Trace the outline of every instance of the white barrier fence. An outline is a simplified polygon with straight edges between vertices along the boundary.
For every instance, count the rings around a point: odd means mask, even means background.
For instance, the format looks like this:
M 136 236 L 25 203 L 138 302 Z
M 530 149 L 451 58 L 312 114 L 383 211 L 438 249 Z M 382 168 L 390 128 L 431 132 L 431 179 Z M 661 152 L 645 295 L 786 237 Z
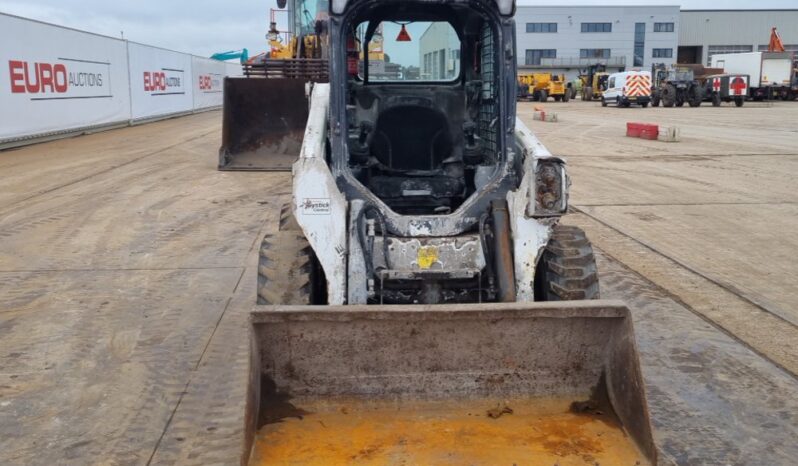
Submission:
M 222 87 L 224 76 L 241 75 L 241 67 L 236 63 L 227 63 L 43 23 L 0 13 L 0 87 L 0 146 L 18 145 L 39 138 L 129 124 L 152 119 L 204 110 L 222 105 Z

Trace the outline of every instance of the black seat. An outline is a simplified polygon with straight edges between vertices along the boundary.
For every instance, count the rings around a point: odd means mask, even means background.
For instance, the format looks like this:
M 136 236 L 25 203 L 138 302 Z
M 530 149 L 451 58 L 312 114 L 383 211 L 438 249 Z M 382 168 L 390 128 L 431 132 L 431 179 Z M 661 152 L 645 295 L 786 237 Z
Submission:
M 415 105 L 402 105 L 387 109 L 380 114 L 377 121 L 371 151 L 381 164 L 395 170 L 417 170 L 422 171 L 441 169 L 442 162 L 449 157 L 452 151 L 452 140 L 445 114 L 437 109 Z

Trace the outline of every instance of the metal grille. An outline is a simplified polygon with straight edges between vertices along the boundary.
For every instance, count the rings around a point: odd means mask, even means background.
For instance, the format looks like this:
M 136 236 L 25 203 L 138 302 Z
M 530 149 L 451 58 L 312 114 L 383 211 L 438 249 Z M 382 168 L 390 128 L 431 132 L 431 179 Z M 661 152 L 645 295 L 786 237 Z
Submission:
M 299 79 L 306 79 L 315 82 L 329 82 L 328 60 L 322 59 L 303 59 L 267 59 L 261 63 L 244 64 L 243 71 L 245 76 L 250 77 L 282 78 Z
M 481 36 L 481 59 L 480 68 L 482 76 L 482 87 L 479 114 L 478 134 L 485 150 L 492 157 L 496 157 L 497 149 L 496 131 L 497 121 L 496 74 L 495 65 L 494 35 L 489 25 L 485 24 L 482 29 Z

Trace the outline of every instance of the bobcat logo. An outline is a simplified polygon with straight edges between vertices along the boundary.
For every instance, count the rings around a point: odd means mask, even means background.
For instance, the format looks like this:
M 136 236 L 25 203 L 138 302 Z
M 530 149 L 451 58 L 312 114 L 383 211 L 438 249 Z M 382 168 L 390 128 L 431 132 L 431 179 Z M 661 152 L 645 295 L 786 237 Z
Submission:
M 331 215 L 331 202 L 329 198 L 305 198 L 301 203 L 299 207 L 303 215 Z

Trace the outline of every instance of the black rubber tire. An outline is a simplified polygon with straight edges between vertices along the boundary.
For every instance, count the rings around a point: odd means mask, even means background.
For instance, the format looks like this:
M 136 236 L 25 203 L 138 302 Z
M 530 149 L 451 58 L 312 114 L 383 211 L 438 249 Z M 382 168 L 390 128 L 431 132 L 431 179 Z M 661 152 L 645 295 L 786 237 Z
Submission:
M 651 105 L 654 107 L 659 107 L 660 103 L 660 98 L 658 94 L 653 94 L 652 96 Z
M 535 279 L 535 300 L 540 301 L 554 301 L 600 299 L 598 272 L 592 247 L 584 232 L 578 227 L 562 225 L 557 225 L 554 229 L 549 242 L 545 248 L 537 267 Z
M 593 90 L 591 86 L 586 86 L 583 90 L 583 100 L 587 101 L 591 101 L 594 99 L 594 95 Z
M 648 102 L 644 102 L 640 104 L 642 108 L 647 108 L 649 104 Z
M 669 108 L 673 107 L 676 102 L 676 91 L 675 87 L 671 85 L 667 85 L 662 89 L 661 93 L 661 97 L 663 106 Z
M 565 93 L 562 97 L 562 101 L 566 103 L 570 101 L 571 93 L 572 92 L 571 89 L 567 89 Z
M 735 103 L 736 107 L 741 107 L 743 106 L 745 101 L 744 99 L 738 99 L 740 98 L 736 99 L 735 98 Z
M 702 103 L 703 98 L 703 94 L 700 87 L 694 85 L 690 90 L 688 94 L 688 103 L 690 107 L 695 108 L 699 107 Z
M 560 102 L 562 100 L 563 96 L 556 95 L 554 96 L 553 97 L 555 101 L 556 102 Z
M 718 93 L 714 93 L 712 97 L 712 103 L 713 107 L 720 107 L 721 105 L 721 98 L 719 94 Z
M 608 105 L 607 101 L 606 100 L 603 96 L 601 99 L 601 103 L 602 107 L 607 107 Z
M 290 206 L 286 205 L 281 210 L 279 229 L 274 233 L 265 235 L 260 248 L 258 268 L 257 305 L 305 305 L 326 303 L 326 282 L 321 268 L 310 245 L 292 214 Z
M 539 93 L 539 101 L 542 102 L 546 102 L 548 99 L 548 92 L 545 90 L 541 90 Z

